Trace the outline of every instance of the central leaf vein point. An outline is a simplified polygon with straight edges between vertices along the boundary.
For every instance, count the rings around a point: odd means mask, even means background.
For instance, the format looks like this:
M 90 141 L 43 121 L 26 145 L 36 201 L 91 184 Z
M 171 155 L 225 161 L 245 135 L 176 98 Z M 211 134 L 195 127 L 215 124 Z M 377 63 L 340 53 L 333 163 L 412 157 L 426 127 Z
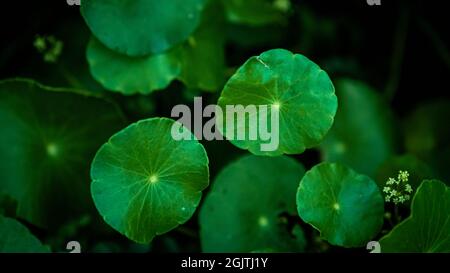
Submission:
M 49 143 L 49 145 L 48 143 L 46 147 L 47 153 L 48 155 L 52 157 L 56 157 L 58 155 L 59 151 L 58 146 L 53 143 Z
M 334 203 L 333 205 L 333 209 L 337 211 L 341 210 L 340 209 L 340 205 L 338 203 Z
M 273 103 L 272 106 L 276 109 L 280 109 L 281 105 L 281 103 L 277 101 Z
M 150 176 L 148 180 L 151 184 L 153 184 L 157 183 L 159 179 L 158 180 L 158 176 L 153 174 L 153 175 Z
M 260 216 L 258 220 L 258 222 L 259 226 L 264 227 L 266 227 L 268 225 L 268 221 L 267 217 L 263 216 Z

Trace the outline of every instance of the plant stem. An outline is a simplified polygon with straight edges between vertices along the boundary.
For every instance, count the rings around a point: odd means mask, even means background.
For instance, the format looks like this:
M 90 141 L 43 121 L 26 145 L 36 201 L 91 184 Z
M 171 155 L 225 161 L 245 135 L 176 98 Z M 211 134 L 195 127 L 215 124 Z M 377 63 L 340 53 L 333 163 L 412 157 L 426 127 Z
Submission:
M 424 18 L 420 17 L 417 19 L 418 23 L 418 24 L 421 29 L 428 37 L 431 41 L 433 46 L 435 47 L 436 51 L 440 56 L 442 61 L 450 68 L 450 53 L 447 48 L 445 44 L 439 36 L 438 34 L 433 28 Z
M 388 218 L 387 219 L 387 220 L 390 226 L 392 227 L 396 226 L 395 225 L 390 217 Z
M 66 69 L 64 65 L 60 64 L 58 65 L 61 75 L 62 73 L 62 75 L 72 87 L 80 89 L 85 89 L 85 88 L 81 82 L 68 70 Z
M 409 19 L 409 9 L 404 5 L 400 5 L 400 14 L 396 29 L 395 34 L 393 49 L 392 59 L 390 67 L 390 72 L 385 92 L 385 96 L 388 101 L 392 101 L 399 84 L 404 56 L 404 50 L 408 31 Z
M 397 225 L 401 220 L 401 218 L 399 214 L 398 206 L 396 205 L 395 204 L 394 211 L 394 215 L 395 225 Z
M 186 227 L 180 226 L 175 230 L 177 231 L 181 234 L 192 238 L 198 238 L 198 236 L 197 232 L 192 229 Z

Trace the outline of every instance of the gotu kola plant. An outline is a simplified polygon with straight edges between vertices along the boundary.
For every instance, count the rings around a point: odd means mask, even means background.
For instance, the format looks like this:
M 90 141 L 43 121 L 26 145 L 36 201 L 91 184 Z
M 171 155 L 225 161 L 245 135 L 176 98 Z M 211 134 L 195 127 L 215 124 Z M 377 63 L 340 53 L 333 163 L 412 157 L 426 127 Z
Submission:
M 259 56 L 250 58 L 245 64 L 241 66 L 226 84 L 217 103 L 225 111 L 223 116 L 228 117 L 226 105 L 268 105 L 276 108 L 279 112 L 278 129 L 272 121 L 268 122 L 268 127 L 279 132 L 279 141 L 277 149 L 273 151 L 261 151 L 260 144 L 266 142 L 259 136 L 255 141 L 247 137 L 243 140 L 230 140 L 233 144 L 240 148 L 249 150 L 252 154 L 276 156 L 283 154 L 300 154 L 307 148 L 317 146 L 331 127 L 337 107 L 337 100 L 332 82 L 326 73 L 318 66 L 303 55 L 295 54 L 283 49 L 275 49 L 264 52 Z M 245 127 L 234 126 L 234 132 L 227 132 L 227 123 L 236 123 L 237 118 L 225 119 L 218 115 L 217 122 L 222 131 L 223 135 L 236 134 L 239 129 L 248 133 L 262 124 L 260 122 L 252 123 L 249 115 L 245 115 Z
M 96 37 L 109 48 L 121 53 L 131 56 L 141 56 L 161 53 L 186 40 L 193 32 L 199 24 L 202 11 L 204 8 L 207 0 L 174 0 L 170 1 L 146 0 L 133 1 L 133 2 L 118 0 L 111 1 L 107 0 L 83 0 L 81 7 L 81 12 L 87 24 Z
M 95 215 L 95 209 L 90 201 L 89 184 L 89 165 L 97 149 L 112 134 L 125 124 L 125 119 L 115 104 L 100 97 L 76 90 L 46 87 L 31 80 L 21 79 L 0 81 L 0 123 L 8 129 L 1 132 L 0 139 L 0 181 L 1 191 L 7 194 L 18 202 L 16 216 L 40 227 L 54 231 L 66 222 L 86 214 Z
M 196 88 L 210 92 L 219 88 L 223 83 L 225 74 L 224 53 L 224 40 L 221 34 L 224 30 L 224 21 L 221 11 L 220 1 L 209 1 L 201 17 L 199 26 L 186 40 L 162 52 L 140 56 L 130 56 L 107 47 L 100 38 L 92 37 L 88 45 L 86 55 L 93 77 L 107 89 L 127 95 L 138 94 L 148 94 L 154 91 L 166 88 L 173 80 L 178 79 L 191 88 Z M 171 1 L 166 1 L 160 6 L 169 5 Z M 127 5 L 127 9 L 134 9 Z M 189 3 L 185 0 L 184 5 Z
M 306 245 L 300 226 L 289 228 L 283 225 L 282 213 L 293 214 L 294 194 L 299 181 L 297 196 L 298 213 L 302 219 L 319 230 L 323 238 L 333 244 L 346 247 L 363 246 L 378 233 L 383 222 L 383 199 L 376 183 L 366 176 L 357 173 L 344 165 L 326 163 L 316 166 L 303 177 L 303 168 L 283 158 L 267 158 L 249 157 L 237 162 L 219 175 L 211 192 L 206 200 L 200 215 L 202 243 L 204 251 L 302 251 Z M 170 122 L 163 128 L 149 126 L 159 120 L 148 120 L 135 124 L 114 136 L 99 152 L 92 166 L 92 194 L 98 209 L 108 223 L 131 239 L 141 242 L 148 242 L 156 235 L 166 232 L 189 219 L 197 206 L 203 189 L 207 186 L 207 158 L 202 162 L 176 161 L 166 158 L 158 149 L 168 149 L 167 153 L 172 154 L 174 149 L 183 156 L 183 148 L 176 149 L 178 144 L 192 153 L 188 146 L 202 147 L 194 140 L 185 145 L 170 138 Z M 282 136 L 279 149 L 271 156 L 283 153 L 299 153 L 318 144 L 331 126 L 337 103 L 332 83 L 323 71 L 303 56 L 293 54 L 285 50 L 271 50 L 246 62 L 227 83 L 219 100 L 219 105 L 242 104 L 276 104 L 285 111 L 279 116 L 291 118 L 280 126 Z M 258 154 L 257 146 L 250 142 L 231 142 L 237 146 Z M 279 169 L 284 169 L 286 184 L 270 177 Z M 247 191 L 239 186 L 243 178 L 243 169 L 248 171 Z M 165 168 L 177 171 L 167 180 L 165 173 Z M 267 238 L 267 233 L 278 234 L 279 239 Z M 270 205 L 261 207 L 260 213 L 256 211 L 257 203 Z M 234 205 L 232 211 L 228 208 L 234 201 L 242 205 Z M 270 187 L 278 187 L 286 192 L 274 191 Z M 249 202 L 253 193 L 255 203 Z M 220 204 L 228 204 L 222 211 Z M 160 160 L 165 164 L 161 168 Z M 247 201 L 245 206 L 241 199 Z
M 48 247 L 44 245 L 35 237 L 30 233 L 26 227 L 16 220 L 6 217 L 0 215 L 0 234 L 2 235 L 0 238 L 0 253 L 8 252 L 9 253 L 46 253 L 50 251 Z
M 100 148 L 92 164 L 91 175 L 93 180 L 91 186 L 92 196 L 98 209 L 108 224 L 131 239 L 143 243 L 149 243 L 154 236 L 164 233 L 187 221 L 191 217 L 199 203 L 201 196 L 201 191 L 207 187 L 209 181 L 208 160 L 205 150 L 198 141 L 176 141 L 172 138 L 171 129 L 174 121 L 163 118 L 153 118 L 133 124 L 111 137 L 109 141 Z
M 324 160 L 334 162 L 340 162 L 353 167 L 357 171 L 373 177 L 377 171 L 381 163 L 389 159 L 394 153 L 395 149 L 393 116 L 387 104 L 379 94 L 372 88 L 361 82 L 349 79 L 339 79 L 334 81 L 336 88 L 336 93 L 339 99 L 339 108 L 336 114 L 335 121 L 330 131 L 325 138 L 320 147 Z
M 295 192 L 298 185 L 298 179 L 304 175 L 304 168 L 299 163 L 292 159 L 284 156 L 272 158 L 250 155 L 239 159 L 224 168 L 214 181 L 211 191 L 205 200 L 200 212 L 200 236 L 203 250 L 209 252 L 246 252 L 262 250 L 268 250 L 278 252 L 292 251 L 297 252 L 304 250 L 306 242 L 303 232 L 300 226 L 289 227 L 288 216 L 296 215 L 295 202 Z M 283 173 L 283 176 L 273 175 L 277 173 Z
M 305 222 L 309 223 L 321 232 L 321 236 L 332 244 L 347 247 L 354 247 L 363 246 L 379 232 L 383 222 L 383 199 L 376 183 L 368 177 L 364 175 L 358 174 L 349 168 L 339 164 L 322 163 L 316 166 L 307 172 L 300 183 L 297 194 L 297 206 L 299 215 Z
M 246 55 L 236 63 L 231 57 L 227 64 L 243 64 L 236 69 L 225 69 L 225 43 L 240 33 L 224 34 L 242 27 L 240 37 L 256 30 L 253 37 L 266 30 L 265 25 L 290 25 L 289 15 L 296 12 L 289 0 L 174 0 L 162 1 L 86 0 L 81 2 L 82 17 L 91 33 L 85 54 L 90 74 L 107 92 L 97 96 L 78 90 L 50 88 L 29 80 L 7 80 L 0 83 L 0 123 L 9 129 L 1 135 L 0 194 L 0 251 L 17 252 L 47 252 L 54 239 L 43 236 L 42 244 L 34 235 L 35 227 L 49 234 L 64 233 L 70 237 L 83 227 L 76 219 L 95 219 L 100 215 L 108 225 L 134 242 L 146 244 L 192 219 L 199 220 L 199 236 L 190 230 L 191 223 L 180 231 L 196 239 L 204 252 L 300 252 L 315 249 L 315 234 L 319 233 L 323 244 L 339 247 L 364 247 L 370 240 L 380 240 L 382 252 L 448 252 L 448 189 L 441 181 L 423 179 L 433 175 L 419 161 L 432 157 L 444 143 L 429 141 L 429 132 L 437 133 L 438 124 L 420 132 L 420 137 L 408 137 L 406 150 L 419 158 L 395 157 L 394 125 L 389 106 L 374 89 L 363 83 L 348 79 L 334 81 L 336 88 L 327 73 L 304 55 L 284 49 L 272 49 L 250 58 Z M 224 116 L 216 115 L 216 129 L 241 151 L 225 145 L 233 157 L 217 175 L 212 171 L 212 185 L 209 190 L 210 166 L 220 169 L 216 159 L 223 156 L 208 149 L 208 144 L 200 143 L 190 131 L 191 140 L 174 140 L 171 129 L 178 121 L 139 113 L 139 119 L 130 114 L 132 123 L 128 124 L 113 99 L 126 104 L 136 98 L 165 111 L 164 104 L 176 102 L 178 94 L 169 92 L 181 86 L 194 94 L 204 91 L 223 92 L 206 96 L 225 110 Z M 382 195 L 383 182 L 400 170 L 407 170 L 411 175 L 407 199 L 397 208 L 402 210 L 404 221 L 390 231 L 383 228 L 384 203 Z M 239 124 L 238 116 L 222 119 L 229 113 L 227 106 L 271 106 L 268 115 L 278 119 L 267 119 L 267 128 L 278 134 L 275 150 L 260 150 L 267 141 L 264 137 L 237 139 L 227 137 L 244 131 L 246 136 L 261 124 L 244 111 L 242 127 L 227 128 L 228 122 Z M 35 47 L 44 57 L 56 65 L 68 55 L 63 51 L 73 44 L 65 39 L 53 50 L 43 45 L 39 35 Z M 308 159 L 302 153 L 311 148 L 319 148 L 325 161 L 307 170 L 298 162 Z M 272 38 L 244 37 L 229 50 L 239 56 L 242 44 L 260 44 Z M 426 150 L 413 149 L 423 138 Z M 390 199 L 399 197 L 389 187 Z M 248 154 L 236 158 L 235 151 Z M 171 238 L 169 234 L 153 245 Z M 444 106 L 436 107 L 438 117 Z M 51 59 L 44 56 L 50 50 Z M 167 92 L 153 92 L 164 88 Z M 287 155 L 299 155 L 295 159 Z
M 136 123 L 116 134 L 98 152 L 92 164 L 91 174 L 93 182 L 91 186 L 94 202 L 107 223 L 129 238 L 138 242 L 149 242 L 155 236 L 166 232 L 185 222 L 191 217 L 200 201 L 201 192 L 208 184 L 208 159 L 201 145 L 195 140 L 173 140 L 170 130 L 175 121 L 154 118 Z M 283 147 L 272 154 L 303 152 L 306 147 L 311 147 L 319 142 L 331 125 L 337 104 L 333 86 L 325 72 L 312 62 L 301 55 L 295 55 L 286 50 L 277 49 L 266 52 L 259 57 L 253 57 L 236 72 L 226 85 L 219 101 L 219 105 L 235 103 L 264 104 L 268 101 L 282 105 L 282 118 L 298 119 L 293 128 L 289 122 L 284 122 L 280 127 L 281 134 L 287 133 L 289 137 L 280 139 Z M 261 212 L 260 225 L 274 225 L 278 213 L 286 212 L 295 213 L 295 188 L 304 169 L 285 159 L 278 164 L 294 164 L 291 168 L 293 174 L 283 186 L 286 193 L 291 192 L 292 200 Z M 304 249 L 304 239 L 299 226 L 293 231 L 301 236 L 294 241 L 273 245 L 274 240 L 266 244 L 243 244 L 239 246 L 222 246 L 223 250 L 249 251 L 270 248 L 276 251 L 299 250 Z M 212 224 L 213 219 L 227 219 L 219 215 L 202 214 L 202 218 Z M 289 231 L 279 230 L 281 238 L 289 238 Z M 275 184 L 274 180 L 259 182 L 268 187 Z M 237 228 L 235 236 L 245 236 Z M 269 190 L 267 202 L 278 195 L 271 196 Z M 267 165 L 272 161 L 269 157 L 263 164 Z M 274 158 L 271 164 L 277 164 L 278 159 Z M 240 198 L 237 195 L 223 198 Z M 236 89 L 241 87 L 241 97 Z M 249 97 L 244 101 L 240 101 L 242 97 Z M 217 241 L 217 246 L 224 244 Z M 249 150 L 256 153 L 256 149 Z

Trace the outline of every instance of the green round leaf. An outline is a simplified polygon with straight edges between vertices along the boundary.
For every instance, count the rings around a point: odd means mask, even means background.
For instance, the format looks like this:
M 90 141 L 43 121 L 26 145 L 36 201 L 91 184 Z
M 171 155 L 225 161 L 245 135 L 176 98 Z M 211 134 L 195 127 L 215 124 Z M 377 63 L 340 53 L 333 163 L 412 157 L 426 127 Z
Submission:
M 215 91 L 223 86 L 225 73 L 224 49 L 223 28 L 223 17 L 220 2 L 213 1 L 206 7 L 200 27 L 189 37 L 188 41 L 166 52 L 142 57 L 132 57 L 110 50 L 99 41 L 93 37 L 89 43 L 86 55 L 93 77 L 107 89 L 129 95 L 137 93 L 148 94 L 154 91 L 164 89 L 175 79 L 179 79 L 189 87 L 210 91 Z
M 255 141 L 249 137 L 251 131 L 257 131 L 262 124 L 252 121 L 252 118 L 258 120 L 256 116 L 252 117 L 244 113 L 245 121 L 245 127 L 234 126 L 234 132 L 227 132 L 227 126 L 219 115 L 217 119 L 218 127 L 225 136 L 232 134 L 236 137 L 241 129 L 245 131 L 245 139 L 241 140 L 234 136 L 230 141 L 239 148 L 246 149 L 257 155 L 264 155 L 297 154 L 301 153 L 306 149 L 318 145 L 330 128 L 337 108 L 337 100 L 332 82 L 326 73 L 310 60 L 299 54 L 292 54 L 289 50 L 275 49 L 264 52 L 260 56 L 250 58 L 230 79 L 223 90 L 218 102 L 222 109 L 227 122 L 232 122 L 237 125 L 237 115 L 233 115 L 233 110 L 227 110 L 227 106 L 256 106 L 267 105 L 270 109 L 276 106 L 279 110 L 279 147 L 273 151 L 263 151 L 260 144 L 269 142 L 262 140 L 260 133 Z M 267 117 L 269 131 L 275 132 L 277 128 L 271 121 L 273 112 L 269 109 Z
M 208 194 L 200 211 L 200 234 L 203 252 L 250 252 L 256 249 L 272 250 L 278 252 L 298 252 L 304 249 L 306 242 L 300 226 L 296 225 L 291 230 L 282 214 L 295 215 L 295 192 L 298 180 L 304 173 L 304 167 L 294 160 L 287 157 L 278 157 L 272 158 L 252 156 L 243 157 L 224 168 L 216 178 L 210 193 Z
M 321 232 L 321 236 L 332 244 L 345 247 L 358 247 L 364 245 L 378 233 L 383 223 L 384 204 L 382 196 L 375 182 L 365 175 L 358 174 L 349 168 L 343 165 L 332 163 L 322 163 L 314 167 L 306 173 L 300 183 L 297 194 L 297 206 L 300 217 L 306 222 L 310 224 Z
M 65 223 L 87 213 L 95 214 L 95 210 L 89 194 L 89 165 L 97 150 L 112 134 L 125 124 L 123 116 L 115 105 L 99 97 L 72 90 L 48 88 L 30 80 L 7 80 L 0 82 L 0 122 L 2 129 L 0 136 L 0 192 L 5 192 L 18 202 L 17 217 L 40 227 L 56 229 Z
M 106 47 L 96 39 L 92 37 L 88 45 L 87 53 L 87 57 L 91 72 L 94 78 L 108 90 L 120 92 L 126 95 L 136 94 L 134 93 L 148 94 L 153 91 L 166 88 L 181 72 L 181 65 L 179 61 L 179 53 L 177 48 L 164 53 L 142 57 L 132 57 L 121 54 L 111 50 Z
M 450 253 L 450 188 L 438 180 L 425 180 L 418 189 L 412 201 L 411 214 L 408 218 L 398 225 L 388 234 L 380 240 L 381 248 L 381 252 L 399 252 L 403 253 L 407 252 L 442 253 Z
M 133 1 L 119 0 L 83 0 L 81 4 L 81 12 L 87 24 L 95 36 L 104 44 L 109 48 L 120 53 L 131 56 L 140 56 L 161 53 L 184 41 L 191 35 L 198 25 L 200 21 L 200 16 L 206 2 L 206 0 L 173 0 L 169 1 L 151 0 L 137 0 Z
M 45 246 L 32 234 L 29 231 L 24 225 L 17 221 L 17 220 L 1 216 L 0 217 L 0 253 L 47 253 L 51 250 L 46 246 Z
M 134 241 L 142 243 L 148 243 L 157 235 L 167 232 L 185 222 L 193 215 L 202 195 L 201 191 L 207 187 L 209 182 L 208 159 L 203 146 L 196 140 L 189 140 L 176 141 L 172 138 L 171 131 L 174 121 L 166 118 L 152 118 L 133 124 L 114 135 L 109 141 L 100 148 L 92 164 L 91 171 L 92 182 L 91 187 L 92 196 L 98 210 L 108 224 L 118 231 Z
M 392 115 L 388 106 L 376 92 L 361 82 L 350 80 L 340 80 L 336 82 L 336 93 L 339 99 L 339 108 L 332 128 L 325 138 L 321 145 L 321 150 L 325 161 L 340 162 L 349 166 L 361 173 L 374 177 L 379 166 L 393 154 L 395 145 L 392 120 Z

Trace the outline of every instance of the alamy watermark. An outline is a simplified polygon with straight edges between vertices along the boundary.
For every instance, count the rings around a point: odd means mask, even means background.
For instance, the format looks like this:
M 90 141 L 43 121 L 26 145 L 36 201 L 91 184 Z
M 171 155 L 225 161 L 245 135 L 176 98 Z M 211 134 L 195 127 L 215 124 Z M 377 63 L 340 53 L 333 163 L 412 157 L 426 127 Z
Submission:
M 66 248 L 66 249 L 71 251 L 68 253 L 81 253 L 81 244 L 77 241 L 71 241 L 67 243 Z
M 218 105 L 208 105 L 203 109 L 202 97 L 194 97 L 194 114 L 187 105 L 180 104 L 175 106 L 172 110 L 171 117 L 178 118 L 178 122 L 173 125 L 171 132 L 173 139 L 178 140 L 192 140 L 192 132 L 196 139 L 200 140 L 204 139 L 209 141 L 214 140 L 224 140 L 224 135 L 227 140 L 235 140 L 258 141 L 260 144 L 260 151 L 274 151 L 278 149 L 279 143 L 279 104 L 265 105 L 226 105 L 224 110 Z M 203 118 L 210 118 L 204 125 Z
M 81 0 L 66 0 L 67 4 L 71 6 L 75 5 L 76 6 L 80 6 L 81 4 Z
M 380 6 L 381 4 L 381 0 L 366 0 L 367 4 L 371 6 Z

